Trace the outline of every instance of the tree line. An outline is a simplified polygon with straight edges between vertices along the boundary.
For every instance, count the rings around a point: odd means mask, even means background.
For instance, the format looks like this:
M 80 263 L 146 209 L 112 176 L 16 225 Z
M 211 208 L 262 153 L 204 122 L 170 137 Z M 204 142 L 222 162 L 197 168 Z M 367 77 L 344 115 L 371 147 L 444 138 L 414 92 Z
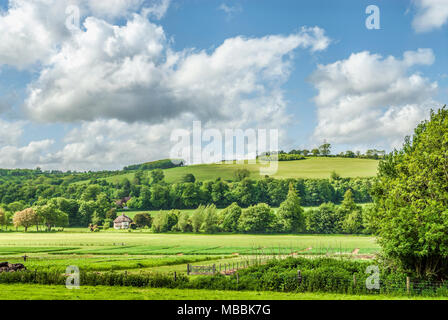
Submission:
M 214 181 L 198 182 L 185 182 L 169 184 L 164 181 L 163 171 L 152 171 L 150 179 L 136 173 L 136 179 L 132 182 L 127 179 L 113 186 L 94 184 L 76 187 L 76 192 L 63 196 L 48 198 L 41 197 L 30 204 L 24 201 L 18 201 L 1 205 L 5 222 L 0 219 L 0 225 L 12 225 L 14 214 L 30 208 L 45 208 L 53 214 L 41 214 L 41 221 L 48 221 L 47 217 L 51 216 L 54 222 L 47 223 L 47 225 L 78 227 L 85 227 L 90 224 L 99 225 L 109 225 L 116 217 L 117 204 L 114 199 L 128 196 L 132 198 L 126 203 L 130 209 L 145 210 L 195 209 L 201 206 L 214 205 L 218 208 L 226 208 L 234 203 L 243 209 L 262 203 L 272 207 L 279 207 L 286 199 L 291 185 L 300 200 L 302 206 L 316 206 L 326 203 L 341 203 L 347 190 L 352 193 L 354 201 L 358 203 L 371 202 L 369 192 L 373 179 L 344 179 L 336 175 L 329 179 L 284 179 L 280 180 L 267 177 L 260 180 L 253 180 L 246 178 L 238 182 L 229 182 L 218 179 Z
M 241 208 L 236 202 L 219 211 L 214 204 L 206 206 L 201 205 L 193 213 L 177 210 L 161 211 L 153 218 L 147 213 L 137 214 L 134 219 L 137 227 L 144 228 L 151 228 L 154 233 L 178 232 L 211 234 L 221 232 L 230 233 L 282 233 L 295 234 L 304 233 L 327 234 L 362 234 L 371 232 L 371 208 L 364 209 L 355 203 L 351 190 L 347 190 L 341 205 L 337 206 L 332 203 L 326 203 L 315 209 L 305 211 L 301 205 L 301 201 L 293 185 L 291 184 L 286 198 L 277 210 L 272 209 L 268 204 L 262 203 L 245 208 Z

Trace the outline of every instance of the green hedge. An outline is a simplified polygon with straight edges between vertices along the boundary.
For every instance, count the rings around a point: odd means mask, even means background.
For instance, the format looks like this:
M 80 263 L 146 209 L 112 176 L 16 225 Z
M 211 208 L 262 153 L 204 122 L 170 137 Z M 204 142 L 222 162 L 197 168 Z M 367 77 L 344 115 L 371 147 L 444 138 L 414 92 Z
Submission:
M 191 289 L 267 291 L 300 292 L 319 292 L 357 294 L 379 293 L 397 295 L 407 294 L 406 281 L 406 275 L 380 268 L 381 290 L 367 290 L 366 285 L 366 280 L 370 275 L 366 273 L 366 268 L 373 263 L 369 261 L 359 261 L 341 260 L 326 258 L 309 259 L 303 258 L 289 258 L 284 260 L 273 260 L 263 265 L 255 266 L 243 270 L 239 270 L 238 275 L 226 276 L 219 274 L 212 276 L 201 276 L 190 278 L 182 274 L 178 274 L 175 281 L 173 274 L 144 273 L 138 274 L 131 274 L 111 272 L 98 273 L 94 272 L 81 272 L 80 284 L 87 286 L 122 286 Z M 49 271 L 23 271 L 21 272 L 0 274 L 0 283 L 29 283 L 47 285 L 65 285 L 67 277 L 59 272 Z M 445 284 L 425 283 L 411 283 L 411 294 L 418 295 L 444 296 L 448 295 L 448 289 Z M 297 270 L 301 270 L 302 282 L 298 281 Z M 354 274 L 356 279 L 354 283 Z

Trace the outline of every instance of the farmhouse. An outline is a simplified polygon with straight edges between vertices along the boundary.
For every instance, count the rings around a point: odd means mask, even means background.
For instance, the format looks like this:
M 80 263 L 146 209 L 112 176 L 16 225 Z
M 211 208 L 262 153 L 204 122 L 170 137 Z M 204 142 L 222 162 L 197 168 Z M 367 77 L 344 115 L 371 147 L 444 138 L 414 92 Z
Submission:
M 130 228 L 130 224 L 133 222 L 131 218 L 128 217 L 123 213 L 121 216 L 117 217 L 118 218 L 114 220 L 114 228 L 118 230 L 123 229 L 128 229 Z

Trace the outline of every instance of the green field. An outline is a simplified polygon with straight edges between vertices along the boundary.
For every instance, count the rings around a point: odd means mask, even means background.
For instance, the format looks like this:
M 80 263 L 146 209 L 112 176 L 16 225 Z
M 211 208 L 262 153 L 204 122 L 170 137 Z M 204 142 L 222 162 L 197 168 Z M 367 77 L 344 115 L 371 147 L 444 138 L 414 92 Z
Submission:
M 287 254 L 306 250 L 306 254 L 312 254 L 344 252 L 349 253 L 356 249 L 361 253 L 371 254 L 379 250 L 374 238 L 368 236 L 324 235 L 249 235 L 227 234 L 212 235 L 196 234 L 154 234 L 147 231 L 136 231 L 132 232 L 114 231 L 98 233 L 85 233 L 72 232 L 50 233 L 0 233 L 0 257 L 27 254 L 31 256 L 44 254 L 53 255 L 59 254 L 92 255 L 174 255 L 182 254 L 187 255 L 225 255 L 238 253 L 242 255 L 265 254 Z
M 324 255 L 338 259 L 372 259 L 379 250 L 374 238 L 369 236 L 327 235 L 249 235 L 227 234 L 212 235 L 198 234 L 154 234 L 146 230 L 129 232 L 112 230 L 93 233 L 77 229 L 68 229 L 63 232 L 48 233 L 40 232 L 6 232 L 0 233 L 0 262 L 23 263 L 31 271 L 65 273 L 67 266 L 78 266 L 82 272 L 106 273 L 110 272 L 140 276 L 138 275 L 165 274 L 171 277 L 174 273 L 186 275 L 188 264 L 198 266 L 215 266 L 220 271 L 222 266 L 227 265 L 228 270 L 247 262 L 251 264 L 276 259 L 283 259 L 292 254 L 310 258 Z M 284 293 L 280 292 L 188 290 L 184 289 L 122 287 L 118 286 L 102 287 L 81 286 L 80 290 L 69 290 L 62 286 L 29 284 L 0 284 L 0 300 L 4 299 L 97 300 L 112 300 L 116 299 L 131 300 L 183 299 L 194 300 L 255 300 L 259 299 L 304 300 L 333 299 L 337 300 L 358 299 L 401 299 L 405 297 L 378 295 L 355 295 L 320 293 Z M 27 254 L 27 261 L 23 262 L 23 254 Z
M 22 285 L 0 285 L 0 300 L 69 300 L 191 300 L 192 296 L 196 300 L 405 300 L 409 299 L 416 300 L 446 300 L 446 298 L 407 297 L 399 296 L 371 295 L 353 295 L 339 294 L 317 293 L 293 293 L 271 292 L 247 292 L 204 290 L 159 289 L 155 288 L 109 287 L 94 287 L 82 286 L 77 290 L 69 290 L 62 286 Z
M 284 161 L 278 162 L 278 172 L 271 177 L 278 178 L 329 178 L 333 170 L 343 177 L 371 177 L 376 175 L 377 171 L 378 161 L 366 159 L 334 158 L 313 158 L 297 161 Z M 250 171 L 252 179 L 259 179 L 264 177 L 260 175 L 260 168 L 264 165 L 260 164 L 226 164 L 221 164 L 197 165 L 168 169 L 164 170 L 165 176 L 165 180 L 170 183 L 179 181 L 185 175 L 189 173 L 193 174 L 198 181 L 213 180 L 219 177 L 225 180 L 233 180 L 235 171 L 244 168 Z M 110 182 L 118 182 L 124 178 L 132 179 L 135 174 L 131 172 L 104 179 Z

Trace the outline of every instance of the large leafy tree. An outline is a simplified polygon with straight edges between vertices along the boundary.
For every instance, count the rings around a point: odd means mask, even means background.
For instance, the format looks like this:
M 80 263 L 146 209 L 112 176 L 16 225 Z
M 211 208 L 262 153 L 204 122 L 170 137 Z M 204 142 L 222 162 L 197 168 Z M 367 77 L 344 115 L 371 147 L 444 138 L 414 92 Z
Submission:
M 0 207 L 0 225 L 3 231 L 4 226 L 8 225 L 7 224 L 7 217 L 6 213 L 4 209 Z
M 321 205 L 318 209 L 311 210 L 307 213 L 306 220 L 306 226 L 308 231 L 314 233 L 330 234 L 335 233 L 340 233 L 342 230 L 342 225 L 343 217 L 337 207 L 332 203 L 326 203 Z
M 222 231 L 227 232 L 234 232 L 238 231 L 238 221 L 241 215 L 242 211 L 241 207 L 239 207 L 237 203 L 233 203 L 233 204 L 223 210 L 219 213 L 219 218 L 220 224 Z
M 39 222 L 39 218 L 35 211 L 31 208 L 29 208 L 22 211 L 16 212 L 14 215 L 13 219 L 13 223 L 16 228 L 20 227 L 24 227 L 25 231 L 26 232 L 27 232 L 28 228 L 34 225 L 36 225 L 37 226 Z
M 277 213 L 281 227 L 283 232 L 289 232 L 298 233 L 304 231 L 305 224 L 304 211 L 300 203 L 300 199 L 292 183 L 291 183 L 289 187 L 289 191 L 286 200 L 281 204 L 279 209 Z
M 150 214 L 146 213 L 139 213 L 134 216 L 134 221 L 136 225 L 140 228 L 147 227 L 151 227 L 152 222 L 152 218 Z
M 263 233 L 271 231 L 275 220 L 275 215 L 270 207 L 266 204 L 257 204 L 259 205 L 252 206 L 244 210 L 241 215 L 239 221 L 239 227 L 240 231 L 250 233 Z
M 68 215 L 57 208 L 56 204 L 50 203 L 46 205 L 36 208 L 36 213 L 38 216 L 40 221 L 46 225 L 48 231 L 51 231 L 52 227 L 64 227 L 68 225 Z
M 422 277 L 432 277 L 442 279 L 446 279 L 448 275 L 448 112 L 445 107 L 435 112 L 431 112 L 430 120 L 423 122 L 416 128 L 412 139 L 406 138 L 403 148 L 390 154 L 380 163 L 379 168 L 378 180 L 373 191 L 376 206 L 375 215 L 377 226 L 376 231 L 385 256 L 395 262 L 404 269 Z

